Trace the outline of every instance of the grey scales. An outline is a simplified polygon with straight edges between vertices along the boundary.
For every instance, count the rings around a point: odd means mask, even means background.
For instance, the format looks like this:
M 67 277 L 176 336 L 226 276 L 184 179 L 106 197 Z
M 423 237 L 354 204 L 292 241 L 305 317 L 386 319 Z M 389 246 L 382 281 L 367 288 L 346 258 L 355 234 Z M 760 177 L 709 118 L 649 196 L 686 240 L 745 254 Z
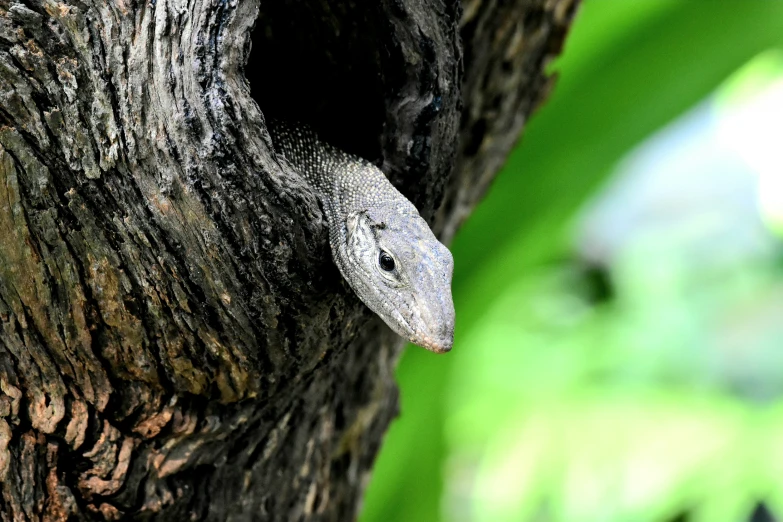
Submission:
M 321 140 L 310 127 L 274 119 L 267 125 L 276 152 L 283 155 L 291 166 L 303 176 L 321 200 L 329 230 L 329 238 L 333 259 L 345 279 L 363 302 L 400 336 L 431 351 L 441 353 L 449 351 L 452 347 L 455 315 L 451 291 L 453 258 L 449 250 L 438 241 L 415 207 L 388 180 L 380 170 L 369 162 L 342 151 Z

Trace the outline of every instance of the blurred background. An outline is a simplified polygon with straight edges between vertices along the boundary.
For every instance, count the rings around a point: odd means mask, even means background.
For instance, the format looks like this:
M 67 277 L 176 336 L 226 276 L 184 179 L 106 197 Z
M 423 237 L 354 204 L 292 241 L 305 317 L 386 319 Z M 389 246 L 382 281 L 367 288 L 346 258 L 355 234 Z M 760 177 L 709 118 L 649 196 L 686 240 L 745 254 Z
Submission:
M 439 357 L 416 347 L 407 350 L 398 367 L 402 413 L 387 435 L 365 499 L 361 522 L 513 521 L 764 522 L 783 518 L 783 1 L 584 0 L 561 58 L 552 67 L 560 77 L 551 97 L 528 124 L 522 140 L 488 194 L 454 242 L 457 338 L 452 353 Z

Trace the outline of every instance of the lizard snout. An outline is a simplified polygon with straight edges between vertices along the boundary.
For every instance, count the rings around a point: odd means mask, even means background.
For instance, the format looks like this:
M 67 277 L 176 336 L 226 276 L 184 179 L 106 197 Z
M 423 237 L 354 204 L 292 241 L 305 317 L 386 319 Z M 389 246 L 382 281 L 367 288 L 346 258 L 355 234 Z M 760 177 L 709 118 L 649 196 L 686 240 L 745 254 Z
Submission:
M 438 353 L 445 353 L 451 350 L 453 343 L 453 336 L 455 317 L 454 308 L 451 294 L 448 290 L 445 295 L 438 295 L 423 307 L 420 299 L 416 300 L 420 307 L 419 312 L 421 323 L 413 342 L 431 351 Z

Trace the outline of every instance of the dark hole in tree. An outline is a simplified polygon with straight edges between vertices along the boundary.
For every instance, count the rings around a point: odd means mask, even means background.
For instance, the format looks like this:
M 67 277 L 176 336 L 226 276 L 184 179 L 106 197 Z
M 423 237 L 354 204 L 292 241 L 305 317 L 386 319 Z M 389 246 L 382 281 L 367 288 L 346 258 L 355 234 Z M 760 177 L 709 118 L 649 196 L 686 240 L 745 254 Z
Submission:
M 312 125 L 323 138 L 339 148 L 373 161 L 381 157 L 380 139 L 385 115 L 384 94 L 389 85 L 389 72 L 384 70 L 394 52 L 385 48 L 384 39 L 388 34 L 387 22 L 375 2 L 300 2 L 284 0 L 261 1 L 259 16 L 252 37 L 252 47 L 245 73 L 251 87 L 252 95 L 266 117 L 299 121 Z

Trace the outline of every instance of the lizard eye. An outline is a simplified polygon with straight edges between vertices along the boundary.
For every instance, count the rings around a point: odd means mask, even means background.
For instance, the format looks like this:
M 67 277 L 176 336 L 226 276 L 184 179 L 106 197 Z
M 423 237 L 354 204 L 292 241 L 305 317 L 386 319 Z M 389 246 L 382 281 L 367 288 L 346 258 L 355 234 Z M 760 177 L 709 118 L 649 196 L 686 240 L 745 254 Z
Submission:
M 379 257 L 379 265 L 382 270 L 390 272 L 393 271 L 395 267 L 395 263 L 393 258 L 385 251 L 381 250 Z

